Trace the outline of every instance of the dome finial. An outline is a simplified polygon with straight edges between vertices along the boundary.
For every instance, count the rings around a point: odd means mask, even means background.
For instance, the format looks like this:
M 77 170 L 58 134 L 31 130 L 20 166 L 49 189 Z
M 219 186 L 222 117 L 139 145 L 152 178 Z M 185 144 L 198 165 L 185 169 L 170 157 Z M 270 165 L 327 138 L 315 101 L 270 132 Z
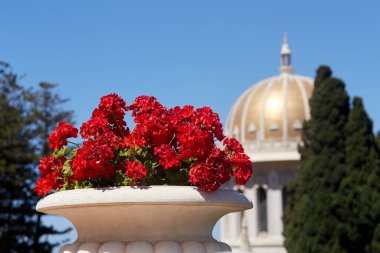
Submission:
M 283 41 L 281 49 L 281 64 L 280 73 L 287 73 L 291 74 L 292 73 L 291 60 L 291 51 L 288 44 L 287 35 L 285 32 L 283 36 Z
M 287 38 L 287 34 L 285 31 L 283 34 L 283 44 L 287 44 L 288 43 Z

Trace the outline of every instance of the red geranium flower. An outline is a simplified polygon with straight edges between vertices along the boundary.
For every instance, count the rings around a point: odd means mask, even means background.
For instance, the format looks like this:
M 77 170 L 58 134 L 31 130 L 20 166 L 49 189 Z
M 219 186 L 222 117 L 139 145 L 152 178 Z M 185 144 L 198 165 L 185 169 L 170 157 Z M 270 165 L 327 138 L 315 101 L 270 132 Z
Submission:
M 76 156 L 72 161 L 71 166 L 74 174 L 72 178 L 81 182 L 88 180 L 94 180 L 100 178 L 109 179 L 116 174 L 115 169 L 111 162 L 115 155 L 110 144 L 101 140 L 91 140 L 84 142 L 82 147 L 78 148 Z
M 57 128 L 50 134 L 49 138 L 50 146 L 53 150 L 57 150 L 68 144 L 67 139 L 71 137 L 76 138 L 78 133 L 78 129 L 77 129 L 70 124 L 66 122 L 60 122 Z
M 232 160 L 232 162 L 235 166 L 234 175 L 236 184 L 245 185 L 251 176 L 253 171 L 252 169 L 252 165 L 249 158 L 250 157 L 243 153 L 236 153 L 231 160 Z
M 175 151 L 172 148 L 171 150 L 171 146 L 167 144 L 163 144 L 163 145 L 154 148 L 154 154 L 159 157 L 159 162 L 164 168 L 165 169 L 170 169 L 168 168 L 179 166 L 180 164 L 179 158 Z
M 223 141 L 223 143 L 226 147 L 226 149 L 231 151 L 239 153 L 243 153 L 244 152 L 244 148 L 242 146 L 239 141 L 234 138 L 225 138 Z
M 126 164 L 126 174 L 129 178 L 134 179 L 141 179 L 147 175 L 147 170 L 141 163 L 134 161 L 127 161 Z
M 57 190 L 63 186 L 64 180 L 62 172 L 62 168 L 66 158 L 62 157 L 56 158 L 50 155 L 42 158 L 39 165 L 39 169 L 41 176 L 38 180 L 34 189 L 39 195 L 43 195 L 48 193 L 53 190 Z

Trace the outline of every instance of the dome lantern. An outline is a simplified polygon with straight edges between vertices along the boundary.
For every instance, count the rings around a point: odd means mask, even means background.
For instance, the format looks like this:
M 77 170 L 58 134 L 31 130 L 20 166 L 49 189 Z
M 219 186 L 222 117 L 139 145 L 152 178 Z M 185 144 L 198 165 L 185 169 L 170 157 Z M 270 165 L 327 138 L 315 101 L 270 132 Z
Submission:
M 287 73 L 291 74 L 292 73 L 291 58 L 291 51 L 288 44 L 287 37 L 286 33 L 284 33 L 283 38 L 283 42 L 281 50 L 281 62 L 280 73 Z

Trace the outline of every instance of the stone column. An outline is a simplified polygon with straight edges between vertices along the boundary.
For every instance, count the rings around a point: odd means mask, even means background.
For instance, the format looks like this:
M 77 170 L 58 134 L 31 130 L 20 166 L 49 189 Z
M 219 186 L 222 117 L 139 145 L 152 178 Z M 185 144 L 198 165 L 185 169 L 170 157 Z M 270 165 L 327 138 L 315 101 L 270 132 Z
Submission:
M 258 208 L 257 191 L 258 185 L 254 185 L 253 188 L 250 188 L 246 189 L 246 197 L 251 200 L 253 204 L 253 208 L 246 211 L 248 226 L 249 237 L 252 244 L 252 240 L 257 236 L 258 232 L 258 211 L 257 206 Z
M 269 187 L 267 193 L 268 209 L 268 231 L 269 235 L 274 236 L 282 236 L 283 227 L 282 218 L 283 213 L 282 202 L 282 193 L 281 188 L 278 181 L 278 176 L 276 172 L 272 172 L 269 176 Z
M 270 235 L 282 235 L 283 226 L 282 221 L 282 193 L 280 189 L 275 189 L 269 188 L 268 193 L 268 224 L 268 231 Z
M 237 213 L 233 213 L 229 214 L 228 221 L 229 219 L 229 239 L 232 245 L 237 245 L 239 242 L 240 237 L 241 221 L 241 213 L 239 212 L 235 212 Z

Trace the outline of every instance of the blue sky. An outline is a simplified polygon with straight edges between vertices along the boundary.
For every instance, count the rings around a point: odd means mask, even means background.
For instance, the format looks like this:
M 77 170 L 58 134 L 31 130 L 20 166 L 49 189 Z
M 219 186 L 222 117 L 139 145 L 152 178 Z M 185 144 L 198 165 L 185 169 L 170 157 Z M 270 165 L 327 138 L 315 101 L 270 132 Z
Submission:
M 155 95 L 163 104 L 169 106 L 191 104 L 197 106 L 210 105 L 225 123 L 230 108 L 242 92 L 255 82 L 278 73 L 279 63 L 279 53 L 283 32 L 287 32 L 293 55 L 293 64 L 296 74 L 314 77 L 315 69 L 321 64 L 330 65 L 336 77 L 343 79 L 351 96 L 361 96 L 370 115 L 374 121 L 376 131 L 380 129 L 379 97 L 380 91 L 380 26 L 380 1 L 303 1 L 299 0 L 289 1 L 272 0 L 264 1 L 241 0 L 237 1 L 215 0 L 170 1 L 166 0 L 156 1 L 137 0 L 133 1 L 6 1 L 1 2 L 0 15 L 1 30 L 0 37 L 0 60 L 9 62 L 16 73 L 25 74 L 22 83 L 26 86 L 35 86 L 41 81 L 58 82 L 60 95 L 71 99 L 66 107 L 75 111 L 76 122 L 81 123 L 88 118 L 102 95 L 116 91 L 130 103 L 138 94 Z

